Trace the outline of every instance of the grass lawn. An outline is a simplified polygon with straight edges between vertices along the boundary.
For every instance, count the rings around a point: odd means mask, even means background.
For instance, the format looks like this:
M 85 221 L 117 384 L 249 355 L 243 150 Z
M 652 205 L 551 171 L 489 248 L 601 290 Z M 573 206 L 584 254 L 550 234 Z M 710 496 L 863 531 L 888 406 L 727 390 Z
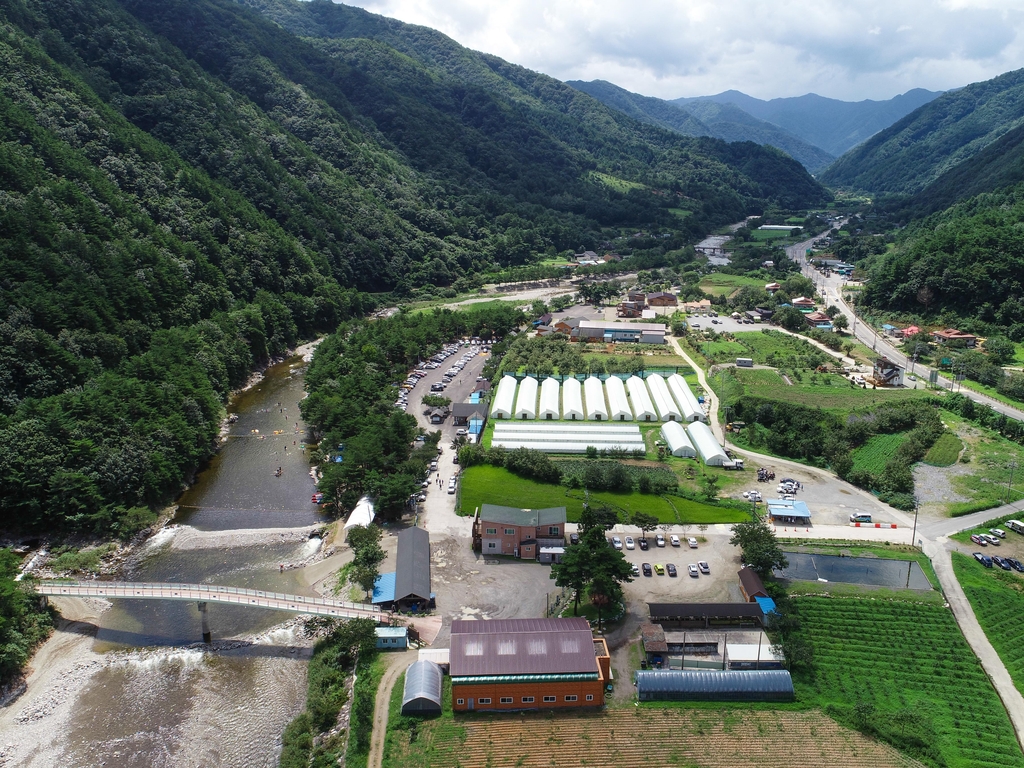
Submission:
M 950 466 L 956 463 L 963 445 L 959 438 L 949 432 L 944 432 L 928 451 L 923 459 L 924 463 L 934 466 Z
M 728 296 L 745 286 L 750 286 L 763 289 L 766 283 L 761 279 L 737 275 L 714 273 L 703 278 L 699 285 L 704 292 L 713 295 L 723 295 Z
M 515 475 L 503 468 L 486 465 L 469 467 L 461 473 L 461 507 L 458 514 L 472 515 L 475 509 L 485 503 L 531 509 L 566 506 L 568 521 L 578 522 L 584 502 L 584 491 L 569 489 L 560 485 L 538 483 Z M 635 492 L 629 493 L 602 492 L 590 492 L 591 503 L 606 503 L 621 514 L 642 511 L 656 516 L 660 522 L 674 524 L 684 522 L 699 524 L 739 522 L 750 518 L 746 512 L 726 507 L 718 507 L 675 496 L 663 497 Z
M 912 601 L 805 596 L 793 598 L 801 628 L 798 636 L 814 651 L 809 665 L 802 665 L 793 672 L 797 695 L 802 703 L 820 706 L 843 724 L 869 732 L 934 765 L 950 767 L 1024 765 L 1024 759 L 1005 710 L 986 674 L 962 635 L 951 612 L 942 605 Z
M 866 441 L 864 445 L 858 448 L 853 453 L 853 470 L 867 471 L 876 474 L 882 472 L 889 460 L 893 458 L 907 436 L 902 433 L 874 435 Z
M 955 433 L 964 445 L 964 450 L 956 466 L 958 473 L 951 476 L 950 481 L 953 490 L 967 500 L 946 504 L 944 511 L 954 517 L 998 506 L 1006 501 L 1024 499 L 1024 448 L 993 431 L 963 419 L 956 414 L 943 410 L 942 419 L 949 429 Z M 1013 471 L 1013 486 L 1008 488 L 1011 478 L 1011 462 L 1016 462 L 1018 468 Z
M 984 631 L 1009 672 L 1017 689 L 1024 692 L 1024 633 L 1021 628 L 1020 619 L 1024 612 L 1024 580 L 1015 572 L 1008 572 L 997 568 L 987 569 L 967 555 L 956 552 L 952 554 L 954 571 Z
M 789 230 L 765 230 L 757 229 L 751 231 L 751 236 L 753 240 L 762 241 L 768 241 L 785 239 L 791 236 Z

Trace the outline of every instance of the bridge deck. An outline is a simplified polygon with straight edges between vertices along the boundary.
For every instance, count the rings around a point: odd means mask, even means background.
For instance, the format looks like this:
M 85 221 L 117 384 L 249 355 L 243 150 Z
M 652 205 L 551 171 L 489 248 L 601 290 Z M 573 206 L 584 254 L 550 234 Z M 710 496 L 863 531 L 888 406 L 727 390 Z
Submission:
M 385 624 L 385 616 L 379 608 L 371 605 L 334 600 L 222 586 L 193 584 L 105 582 L 101 581 L 83 582 L 50 580 L 37 582 L 35 589 L 38 594 L 50 596 L 172 600 L 195 602 L 207 602 L 244 605 L 256 608 L 289 611 L 297 613 L 345 618 L 370 618 Z

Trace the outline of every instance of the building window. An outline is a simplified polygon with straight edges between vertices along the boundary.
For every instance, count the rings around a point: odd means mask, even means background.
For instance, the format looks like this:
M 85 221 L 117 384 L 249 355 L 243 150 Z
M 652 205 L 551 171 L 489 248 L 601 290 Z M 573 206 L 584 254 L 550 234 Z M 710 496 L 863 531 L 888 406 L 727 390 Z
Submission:
M 515 535 L 516 531 L 515 528 L 505 528 L 504 531 L 505 535 Z
M 488 549 L 495 549 L 496 547 L 496 543 L 494 542 L 489 542 L 488 545 Z
M 592 701 L 594 700 L 594 696 L 592 694 L 588 694 L 586 697 L 586 701 Z
M 511 697 L 501 697 L 500 699 L 500 703 L 503 704 L 512 704 L 513 702 L 513 698 Z
M 487 528 L 486 530 L 486 534 L 489 535 L 496 535 L 497 533 L 497 528 Z
M 568 702 L 573 702 L 577 701 L 577 696 L 575 695 L 566 695 L 565 697 L 565 701 Z
M 527 697 L 522 697 L 522 703 L 526 704 L 530 703 L 534 703 L 535 699 L 532 695 Z
M 461 705 L 460 706 L 465 704 L 465 699 L 461 698 L 457 699 L 457 705 Z
M 552 703 L 556 702 L 557 698 L 558 697 L 552 696 L 544 696 L 542 700 L 546 703 Z
M 560 530 L 558 526 L 550 526 L 549 529 L 549 535 L 551 535 L 555 536 L 560 535 Z
M 487 705 L 491 704 L 491 698 L 479 698 L 478 700 L 478 704 L 483 705 Z

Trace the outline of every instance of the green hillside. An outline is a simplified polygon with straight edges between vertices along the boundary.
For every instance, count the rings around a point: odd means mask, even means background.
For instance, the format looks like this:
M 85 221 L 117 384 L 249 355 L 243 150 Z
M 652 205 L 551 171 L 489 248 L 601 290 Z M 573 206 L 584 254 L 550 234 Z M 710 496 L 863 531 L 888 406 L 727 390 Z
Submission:
M 593 246 L 626 228 L 663 232 L 665 248 L 677 249 L 709 229 L 774 203 L 796 208 L 823 200 L 827 194 L 796 162 L 773 149 L 688 138 L 639 123 L 550 78 L 468 51 L 441 35 L 328 3 L 260 2 L 260 9 L 310 26 L 293 30 L 231 0 L 12 0 L 0 7 L 0 477 L 0 527 L 131 533 L 211 455 L 225 398 L 255 368 L 299 341 L 419 288 L 465 290 L 481 272 L 540 261 L 548 251 Z M 600 172 L 624 181 L 620 187 L 600 183 Z M 335 24 L 351 24 L 352 37 L 336 33 Z M 684 220 L 670 211 L 680 206 L 693 212 Z
M 946 93 L 921 107 L 842 156 L 821 175 L 821 181 L 829 186 L 863 190 L 875 193 L 914 194 L 958 165 L 976 156 L 986 148 L 1024 123 L 1024 70 L 1017 70 L 983 82 L 969 85 L 959 90 Z

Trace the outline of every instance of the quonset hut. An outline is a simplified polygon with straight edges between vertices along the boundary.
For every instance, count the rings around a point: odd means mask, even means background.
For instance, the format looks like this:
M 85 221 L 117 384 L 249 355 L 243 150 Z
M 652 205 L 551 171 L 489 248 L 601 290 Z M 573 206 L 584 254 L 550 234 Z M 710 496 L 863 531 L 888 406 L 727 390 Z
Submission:
M 607 394 L 609 406 L 609 413 L 611 421 L 624 421 L 633 419 L 633 414 L 630 409 L 623 382 L 618 377 L 612 376 L 606 380 L 605 387 Z
M 528 377 L 520 382 L 517 396 L 515 406 L 514 418 L 518 420 L 529 420 L 536 419 L 537 413 L 538 383 L 536 378 Z
M 562 385 L 562 409 L 563 419 L 568 420 L 584 420 L 584 414 L 582 396 L 582 386 L 579 380 L 572 378 L 564 381 Z
M 560 415 L 559 406 L 559 397 L 560 389 L 558 380 L 549 377 L 542 382 L 540 388 L 540 407 L 538 413 L 537 418 L 541 420 L 558 420 Z
M 668 379 L 667 383 L 670 391 L 679 407 L 682 418 L 685 422 L 701 421 L 705 419 L 704 414 L 699 402 L 690 389 L 684 378 L 678 374 L 672 374 Z
M 685 430 L 681 424 L 677 422 L 666 422 L 661 428 L 661 435 L 666 442 L 670 452 L 674 456 L 679 457 L 692 458 L 696 457 L 696 450 L 687 436 Z
M 674 401 L 663 378 L 656 374 L 652 374 L 647 377 L 646 382 L 661 420 L 666 422 L 681 421 L 681 412 Z
M 506 419 L 510 419 L 512 416 L 514 405 L 517 383 L 515 378 L 511 376 L 503 376 L 496 389 L 490 414 L 492 418 Z
M 609 415 L 604 395 L 604 390 L 601 380 L 596 377 L 588 377 L 583 383 L 586 405 L 586 416 L 588 420 L 603 421 L 608 420 Z
M 442 700 L 443 674 L 439 665 L 429 660 L 418 660 L 411 665 L 406 672 L 401 711 L 401 715 L 439 715 L 442 710 Z
M 688 671 L 640 670 L 635 673 L 638 701 L 759 701 L 778 702 L 793 701 L 794 690 L 790 673 L 784 670 L 738 671 Z
M 631 376 L 626 383 L 632 403 L 634 413 L 636 421 L 658 421 L 658 416 L 652 402 L 646 385 L 643 380 L 636 376 Z
M 688 435 L 705 465 L 714 466 L 722 466 L 729 458 L 709 427 L 701 422 L 693 422 L 687 426 Z

